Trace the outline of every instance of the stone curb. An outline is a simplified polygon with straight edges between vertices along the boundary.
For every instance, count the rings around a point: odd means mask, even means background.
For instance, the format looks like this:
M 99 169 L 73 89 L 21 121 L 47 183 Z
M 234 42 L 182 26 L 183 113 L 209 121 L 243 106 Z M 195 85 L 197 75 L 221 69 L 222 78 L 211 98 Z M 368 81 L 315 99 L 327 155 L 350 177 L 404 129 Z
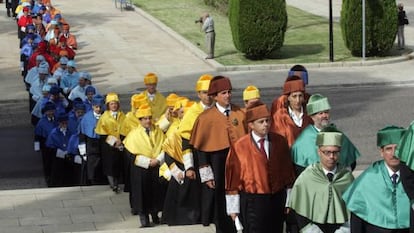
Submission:
M 225 66 L 219 63 L 213 59 L 204 59 L 207 55 L 206 53 L 191 43 L 179 34 L 153 16 L 139 8 L 140 7 L 135 6 L 135 11 L 154 24 L 173 38 L 183 45 L 189 51 L 201 59 L 207 64 L 219 72 L 230 71 L 247 71 L 270 70 L 274 70 L 291 69 L 289 68 L 296 64 L 274 64 L 252 65 L 245 65 Z M 413 52 L 401 55 L 400 57 L 396 57 L 374 60 L 364 61 L 362 60 L 358 61 L 336 62 L 314 63 L 305 63 L 307 68 L 341 67 L 352 67 L 371 66 L 389 64 L 401 62 L 413 59 L 414 57 L 414 53 Z

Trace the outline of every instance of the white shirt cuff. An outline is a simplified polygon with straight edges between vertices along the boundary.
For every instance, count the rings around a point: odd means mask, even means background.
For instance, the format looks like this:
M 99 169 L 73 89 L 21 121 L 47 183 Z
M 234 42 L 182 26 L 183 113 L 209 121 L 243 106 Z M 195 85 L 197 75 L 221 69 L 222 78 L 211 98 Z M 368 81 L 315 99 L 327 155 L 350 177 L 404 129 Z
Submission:
M 150 164 L 151 159 L 147 157 L 142 155 L 138 155 L 137 157 L 136 155 L 135 162 L 134 160 L 135 165 L 145 169 L 148 169 Z
M 204 183 L 210 180 L 214 180 L 214 174 L 211 167 L 210 166 L 206 166 L 199 169 L 200 176 L 201 182 L 202 183 Z
M 159 128 L 164 132 L 166 132 L 168 129 L 171 123 L 170 123 L 166 117 L 162 117 L 157 123 Z
M 183 173 L 185 172 L 180 169 L 174 164 L 173 163 L 172 169 L 170 166 L 170 171 L 172 176 L 179 184 L 183 184 L 184 182 L 184 180 L 183 179 L 179 179 L 179 174 L 182 174 L 183 176 L 181 177 L 184 177 L 185 174 Z
M 160 165 L 162 165 L 165 161 L 165 152 L 163 151 L 161 151 L 159 155 L 158 155 L 156 159 L 158 160 Z
M 285 207 L 286 207 L 290 206 L 288 205 L 289 203 L 291 190 L 293 189 L 289 188 L 287 189 L 286 190 L 286 198 Z
M 231 195 L 226 195 L 226 210 L 228 215 L 233 214 L 239 214 L 240 212 L 240 195 L 238 194 L 233 194 Z
M 85 155 L 86 153 L 86 144 L 80 144 L 79 143 L 78 148 L 80 155 Z
M 183 155 L 183 163 L 186 171 L 187 170 L 190 168 L 193 168 L 194 167 L 194 163 L 193 156 L 192 152 L 189 152 Z

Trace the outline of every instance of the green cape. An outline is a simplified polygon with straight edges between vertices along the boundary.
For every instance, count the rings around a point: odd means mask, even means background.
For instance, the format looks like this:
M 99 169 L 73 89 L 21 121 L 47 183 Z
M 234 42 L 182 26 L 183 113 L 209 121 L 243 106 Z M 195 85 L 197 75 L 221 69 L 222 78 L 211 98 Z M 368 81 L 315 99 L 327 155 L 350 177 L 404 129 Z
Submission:
M 409 227 L 409 220 L 410 202 L 407 195 L 404 190 L 400 180 L 395 187 L 391 180 L 387 169 L 383 160 L 374 163 L 363 172 L 346 191 L 343 195 L 343 199 L 350 211 L 370 224 L 384 228 L 391 229 L 400 229 Z
M 288 205 L 298 214 L 303 216 L 315 223 L 324 224 L 344 224 L 348 219 L 348 212 L 342 199 L 342 194 L 348 186 L 352 183 L 353 179 L 352 173 L 343 167 L 338 167 L 337 172 L 333 178 L 332 184 L 329 182 L 327 177 L 324 172 L 320 163 L 316 163 L 307 167 L 297 179 L 292 189 Z
M 403 136 L 398 144 L 398 145 L 397 149 L 395 153 L 396 157 L 400 158 L 400 160 L 404 162 L 411 170 L 414 170 L 414 122 L 412 122 L 406 132 Z
M 320 161 L 317 151 L 317 147 L 315 143 L 318 132 L 314 125 L 310 125 L 306 127 L 296 140 L 292 147 L 292 159 L 295 164 L 304 167 L 311 165 Z M 344 133 L 343 135 L 342 144 L 340 153 L 339 164 L 345 166 L 349 166 L 356 161 L 360 154 L 358 150 Z

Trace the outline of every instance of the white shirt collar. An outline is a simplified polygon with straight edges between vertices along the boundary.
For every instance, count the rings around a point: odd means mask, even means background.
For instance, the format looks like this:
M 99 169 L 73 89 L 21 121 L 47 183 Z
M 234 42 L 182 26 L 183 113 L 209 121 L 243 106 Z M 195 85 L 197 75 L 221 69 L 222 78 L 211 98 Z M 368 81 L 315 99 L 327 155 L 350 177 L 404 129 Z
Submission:
M 219 111 L 224 115 L 225 115 L 225 110 L 230 110 L 231 112 L 231 105 L 230 105 L 226 108 L 223 107 L 217 103 L 216 102 L 216 106 Z
M 288 106 L 288 111 L 290 116 L 294 122 L 298 127 L 301 127 L 303 122 L 303 107 L 301 107 L 301 112 L 298 117 L 295 113 L 294 115 L 294 113 L 290 106 Z
M 337 170 L 337 166 L 331 171 L 329 171 L 322 166 L 322 168 L 324 172 L 325 176 L 326 175 L 329 173 L 333 173 L 335 175 Z
M 251 131 L 251 134 L 255 142 L 258 143 L 258 141 L 263 137 L 258 136 L 254 131 Z M 268 135 L 267 135 L 264 137 L 266 141 L 267 139 L 268 141 Z
M 211 108 L 212 105 L 209 106 L 205 105 L 201 100 L 200 103 L 204 110 L 206 110 L 210 108 Z
M 400 175 L 400 170 L 399 170 L 395 172 L 386 164 L 385 160 L 384 163 L 384 164 L 387 169 L 390 179 L 391 177 L 394 173 L 395 173 L 397 174 L 399 179 Z

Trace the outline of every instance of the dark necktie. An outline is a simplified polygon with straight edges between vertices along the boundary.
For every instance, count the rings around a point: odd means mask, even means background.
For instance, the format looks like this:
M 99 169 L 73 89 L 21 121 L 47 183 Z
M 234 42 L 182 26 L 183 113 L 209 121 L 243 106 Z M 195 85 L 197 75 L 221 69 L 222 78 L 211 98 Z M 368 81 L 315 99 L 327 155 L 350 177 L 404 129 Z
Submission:
M 398 175 L 399 174 L 395 173 L 391 176 L 392 182 L 395 186 L 397 184 L 398 176 Z
M 332 182 L 333 180 L 334 174 L 330 172 L 328 172 L 327 175 L 329 182 Z
M 265 140 L 266 139 L 262 138 L 260 139 L 259 140 L 259 147 L 261 153 L 263 153 L 261 154 L 265 156 L 266 159 L 267 157 L 266 151 L 264 145 Z
M 225 116 L 229 117 L 229 113 L 231 111 L 228 109 L 227 108 L 224 112 Z
M 145 129 L 147 135 L 149 136 L 150 134 L 150 129 L 148 128 Z

